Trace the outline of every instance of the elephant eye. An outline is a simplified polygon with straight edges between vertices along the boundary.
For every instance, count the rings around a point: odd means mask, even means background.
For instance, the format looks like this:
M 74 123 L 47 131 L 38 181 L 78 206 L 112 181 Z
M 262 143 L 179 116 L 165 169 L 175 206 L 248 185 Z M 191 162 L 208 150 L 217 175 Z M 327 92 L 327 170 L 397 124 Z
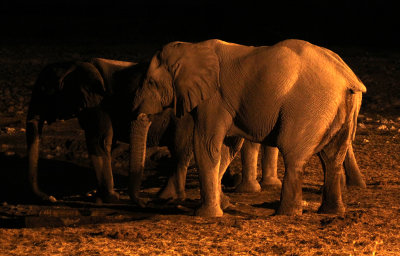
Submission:
M 153 78 L 150 78 L 149 81 L 150 86 L 158 87 L 157 86 L 157 84 Z

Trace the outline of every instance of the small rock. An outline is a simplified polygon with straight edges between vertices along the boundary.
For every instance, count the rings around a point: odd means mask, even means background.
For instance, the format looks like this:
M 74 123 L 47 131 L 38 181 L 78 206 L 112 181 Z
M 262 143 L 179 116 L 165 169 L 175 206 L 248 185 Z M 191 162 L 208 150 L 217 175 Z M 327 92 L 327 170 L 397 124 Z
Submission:
M 11 106 L 6 110 L 10 113 L 14 112 L 15 109 L 14 106 Z
M 363 139 L 364 144 L 365 143 L 368 143 L 370 141 L 367 139 Z
M 388 129 L 389 128 L 385 125 L 381 125 L 377 128 L 378 130 L 387 131 Z
M 49 154 L 47 154 L 46 157 L 46 159 L 52 159 L 55 157 L 53 155 Z
M 370 121 L 369 122 L 373 120 L 371 117 L 367 117 L 366 120 L 366 121 Z
M 358 123 L 358 127 L 362 129 L 365 129 L 366 127 L 364 123 Z
M 10 134 L 14 134 L 16 131 L 16 129 L 12 127 L 6 127 L 5 129 L 7 134 L 12 135 Z
M 21 132 L 25 133 L 26 131 L 26 129 L 24 128 L 20 128 L 20 132 Z
M 386 119 L 382 119 L 381 118 L 380 123 L 384 124 L 388 124 L 390 122 Z
M 5 144 L 1 144 L 0 149 L 0 150 L 4 152 L 5 150 L 6 152 L 9 147 L 9 145 Z
M 6 151 L 4 154 L 7 156 L 12 156 L 16 154 L 14 151 Z
M 391 132 L 392 131 L 396 130 L 396 127 L 392 125 L 390 128 Z

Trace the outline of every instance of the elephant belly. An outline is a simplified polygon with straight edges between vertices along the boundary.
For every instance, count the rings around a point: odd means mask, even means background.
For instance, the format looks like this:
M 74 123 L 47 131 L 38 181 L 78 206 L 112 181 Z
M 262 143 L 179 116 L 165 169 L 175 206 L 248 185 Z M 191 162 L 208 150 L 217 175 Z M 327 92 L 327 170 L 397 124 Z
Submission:
M 244 114 L 245 118 L 241 118 L 238 116 L 233 120 L 233 124 L 228 133 L 229 136 L 239 136 L 244 138 L 250 141 L 259 143 L 263 142 L 268 144 L 272 146 L 276 144 L 276 140 L 277 134 L 279 127 L 278 117 L 279 111 L 275 111 L 275 113 L 260 113 L 260 111 L 254 111 Z

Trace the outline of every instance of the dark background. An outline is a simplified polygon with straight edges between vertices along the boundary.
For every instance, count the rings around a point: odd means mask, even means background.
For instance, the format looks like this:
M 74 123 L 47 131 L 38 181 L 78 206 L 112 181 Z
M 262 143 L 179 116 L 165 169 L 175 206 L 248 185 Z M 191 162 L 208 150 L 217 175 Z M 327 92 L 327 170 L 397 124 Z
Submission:
M 3 43 L 92 43 L 114 43 L 157 42 L 162 44 L 173 40 L 190 41 L 198 41 L 214 38 L 246 44 L 262 45 L 272 44 L 283 39 L 292 38 L 304 39 L 320 45 L 346 45 L 380 47 L 398 47 L 400 42 L 397 23 L 399 10 L 389 1 L 368 0 L 360 1 L 277 1 L 273 4 L 268 1 L 216 1 L 164 1 L 160 3 L 156 1 L 132 1 L 128 2 L 108 1 L 35 1 L 3 0 L 0 5 L 0 19 L 1 39 Z

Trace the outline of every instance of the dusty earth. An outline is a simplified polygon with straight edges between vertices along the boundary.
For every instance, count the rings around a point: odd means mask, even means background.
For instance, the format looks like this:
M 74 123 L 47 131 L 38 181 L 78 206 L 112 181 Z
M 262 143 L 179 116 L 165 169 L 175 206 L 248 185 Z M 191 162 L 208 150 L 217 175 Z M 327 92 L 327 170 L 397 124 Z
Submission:
M 229 186 L 225 187 L 226 194 L 231 198 L 232 204 L 221 218 L 203 218 L 193 216 L 193 211 L 199 204 L 199 192 L 196 168 L 190 168 L 187 187 L 189 199 L 179 204 L 166 204 L 150 201 L 147 208 L 141 209 L 127 202 L 126 189 L 126 152 L 115 157 L 114 168 L 117 189 L 122 195 L 121 204 L 96 205 L 94 201 L 95 177 L 88 160 L 82 132 L 73 119 L 45 127 L 40 156 L 40 183 L 43 190 L 57 197 L 60 201 L 54 205 L 41 205 L 30 198 L 26 183 L 26 163 L 24 122 L 32 86 L 39 71 L 49 62 L 90 57 L 101 57 L 124 60 L 136 60 L 150 56 L 159 45 L 107 44 L 64 45 L 47 43 L 43 44 L 0 44 L 0 204 L 0 255 L 218 255 L 400 255 L 400 52 L 396 50 L 327 46 L 340 54 L 368 88 L 361 111 L 357 135 L 354 144 L 355 153 L 367 183 L 367 189 L 349 188 L 344 192 L 344 201 L 348 209 L 344 216 L 324 215 L 315 213 L 321 201 L 322 171 L 318 159 L 313 157 L 305 169 L 303 186 L 304 212 L 301 217 L 273 216 L 279 200 L 280 191 L 274 190 L 251 194 L 235 194 Z M 143 184 L 142 196 L 152 201 L 165 180 L 168 170 L 168 159 L 164 157 L 157 161 L 149 160 L 146 180 Z M 240 160 L 236 159 L 231 166 L 231 171 L 240 172 Z M 280 158 L 278 175 L 283 178 L 283 166 Z

